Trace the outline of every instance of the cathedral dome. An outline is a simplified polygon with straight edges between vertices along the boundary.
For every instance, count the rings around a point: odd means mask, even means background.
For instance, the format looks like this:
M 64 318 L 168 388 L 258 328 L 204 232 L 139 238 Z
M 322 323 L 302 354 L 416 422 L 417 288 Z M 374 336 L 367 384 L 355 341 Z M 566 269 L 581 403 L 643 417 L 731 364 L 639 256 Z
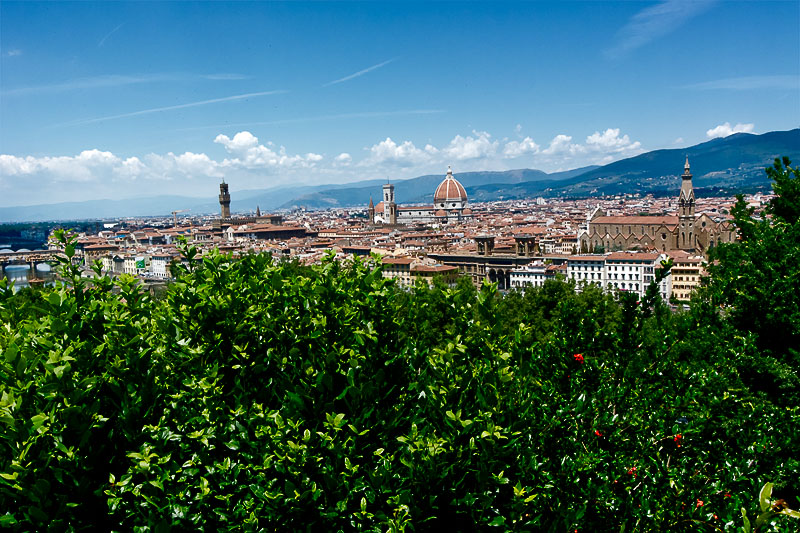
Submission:
M 452 170 L 448 167 L 447 175 L 437 188 L 434 194 L 434 204 L 439 204 L 452 201 L 465 202 L 467 201 L 467 194 L 463 186 L 453 177 Z

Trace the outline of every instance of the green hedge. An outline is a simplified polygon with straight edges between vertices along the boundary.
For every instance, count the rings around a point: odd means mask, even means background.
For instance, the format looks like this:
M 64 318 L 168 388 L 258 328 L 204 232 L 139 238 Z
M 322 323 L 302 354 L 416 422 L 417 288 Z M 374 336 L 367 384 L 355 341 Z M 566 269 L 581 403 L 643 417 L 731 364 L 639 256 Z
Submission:
M 21 529 L 193 529 L 340 530 L 526 529 L 603 531 L 728 529 L 742 524 L 741 507 L 754 512 L 757 491 L 768 480 L 787 496 L 798 494 L 798 409 L 780 407 L 743 385 L 737 364 L 755 353 L 750 337 L 739 335 L 701 304 L 685 315 L 664 314 L 662 304 L 616 299 L 590 289 L 577 295 L 570 285 L 551 281 L 541 289 L 501 298 L 492 286 L 399 290 L 369 263 L 328 261 L 307 269 L 255 254 L 236 260 L 214 252 L 183 273 L 163 300 L 151 300 L 130 277 L 73 281 L 27 299 L 2 293 L 2 362 L 0 496 L 3 523 Z M 527 322 L 519 309 L 546 325 Z

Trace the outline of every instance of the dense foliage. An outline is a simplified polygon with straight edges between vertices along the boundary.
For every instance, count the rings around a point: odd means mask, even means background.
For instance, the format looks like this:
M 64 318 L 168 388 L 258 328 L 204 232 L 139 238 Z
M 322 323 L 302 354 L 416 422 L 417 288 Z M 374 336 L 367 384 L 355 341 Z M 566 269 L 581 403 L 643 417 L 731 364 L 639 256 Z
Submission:
M 798 520 L 777 514 L 785 505 L 797 509 L 800 492 L 800 412 L 797 406 L 797 308 L 798 262 L 773 257 L 783 270 L 753 272 L 771 265 L 764 253 L 798 254 L 797 218 L 755 222 L 741 208 L 736 216 L 745 241 L 720 248 L 714 280 L 687 312 L 672 313 L 652 291 L 642 301 L 554 280 L 537 289 L 500 296 L 492 285 L 418 286 L 407 292 L 384 279 L 373 263 L 328 261 L 308 268 L 254 254 L 237 259 L 216 252 L 200 258 L 187 246 L 188 265 L 163 299 L 152 300 L 132 277 L 81 279 L 74 267 L 64 264 L 65 284 L 37 292 L 0 291 L 0 523 L 17 529 L 220 530 L 454 530 L 734 531 L 749 523 L 754 529 L 797 530 Z M 775 493 L 759 503 L 759 490 L 770 481 Z M 766 291 L 751 299 L 746 290 Z

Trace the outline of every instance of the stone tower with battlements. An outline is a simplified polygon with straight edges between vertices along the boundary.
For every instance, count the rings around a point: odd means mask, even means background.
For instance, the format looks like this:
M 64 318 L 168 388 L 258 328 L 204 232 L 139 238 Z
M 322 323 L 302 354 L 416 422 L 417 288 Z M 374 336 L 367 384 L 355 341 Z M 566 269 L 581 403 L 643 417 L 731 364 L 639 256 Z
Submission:
M 221 219 L 230 219 L 230 206 L 231 198 L 229 193 L 228 184 L 223 180 L 220 186 L 219 202 L 221 209 Z

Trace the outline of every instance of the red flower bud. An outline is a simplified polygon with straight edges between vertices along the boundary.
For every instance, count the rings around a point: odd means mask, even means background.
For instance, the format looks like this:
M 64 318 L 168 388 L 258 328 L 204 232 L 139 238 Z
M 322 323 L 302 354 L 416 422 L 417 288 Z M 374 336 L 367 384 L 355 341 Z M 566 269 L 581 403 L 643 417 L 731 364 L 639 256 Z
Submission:
M 603 436 L 602 432 L 598 431 L 600 430 L 595 430 L 595 432 L 594 432 L 596 436 L 601 437 Z
M 574 360 L 578 362 L 579 364 L 583 364 L 584 362 L 584 357 L 581 353 L 577 353 L 573 355 Z

